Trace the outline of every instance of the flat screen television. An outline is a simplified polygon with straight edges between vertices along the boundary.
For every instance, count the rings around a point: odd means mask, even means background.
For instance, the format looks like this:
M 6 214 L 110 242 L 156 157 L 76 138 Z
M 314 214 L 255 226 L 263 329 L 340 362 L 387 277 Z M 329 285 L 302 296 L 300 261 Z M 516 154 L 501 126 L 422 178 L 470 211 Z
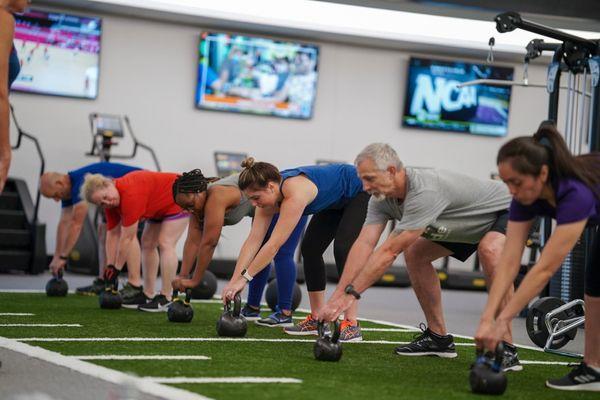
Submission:
M 246 153 L 218 152 L 214 152 L 215 163 L 217 172 L 217 176 L 221 178 L 226 177 L 233 174 L 241 172 L 242 169 L 241 164 L 244 159 L 248 157 Z
M 51 95 L 95 99 L 98 93 L 99 58 L 100 54 L 101 22 L 99 18 L 86 17 L 29 9 L 25 14 L 15 15 L 15 38 L 14 43 L 21 65 L 21 72 L 10 89 L 17 91 Z
M 457 84 L 477 79 L 513 80 L 514 68 L 492 66 L 455 61 L 447 61 L 416 58 L 410 58 L 403 120 L 403 126 L 492 136 L 506 136 L 508 129 L 509 109 L 511 86 L 497 86 L 485 84 L 457 88 Z
M 197 108 L 268 115 L 290 118 L 309 119 L 312 115 L 317 86 L 319 50 L 317 46 L 305 44 L 232 34 L 202 32 L 199 48 L 198 77 L 195 100 Z

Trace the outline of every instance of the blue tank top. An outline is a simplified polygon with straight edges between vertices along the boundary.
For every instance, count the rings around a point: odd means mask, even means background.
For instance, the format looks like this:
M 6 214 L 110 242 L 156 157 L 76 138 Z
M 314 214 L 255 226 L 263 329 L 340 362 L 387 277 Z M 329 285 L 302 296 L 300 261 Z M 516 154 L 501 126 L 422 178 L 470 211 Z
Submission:
M 20 71 L 20 64 L 15 47 L 13 46 L 10 54 L 9 63 L 8 86 L 10 90 L 10 88 L 12 84 L 17 77 Z
M 282 181 L 282 186 L 286 179 L 300 175 L 304 175 L 317 186 L 318 193 L 314 200 L 306 207 L 303 213 L 305 215 L 310 215 L 328 209 L 338 209 L 342 208 L 353 198 L 358 194 L 363 191 L 361 181 L 354 166 L 347 164 L 329 164 L 331 165 L 305 166 L 281 171 Z

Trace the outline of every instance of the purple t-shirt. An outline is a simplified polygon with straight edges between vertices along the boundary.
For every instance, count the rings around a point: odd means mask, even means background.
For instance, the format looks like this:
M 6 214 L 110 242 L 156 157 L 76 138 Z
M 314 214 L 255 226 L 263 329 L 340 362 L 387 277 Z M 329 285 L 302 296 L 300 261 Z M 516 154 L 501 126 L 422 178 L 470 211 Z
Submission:
M 553 185 L 555 189 L 557 208 L 553 207 L 546 201 L 541 199 L 528 206 L 522 204 L 513 199 L 510 206 L 509 219 L 513 221 L 527 221 L 539 216 L 547 216 L 555 219 L 558 225 L 571 223 L 588 219 L 588 225 L 600 225 L 600 202 L 593 191 L 587 186 L 579 180 L 569 178 L 559 181 L 557 185 Z

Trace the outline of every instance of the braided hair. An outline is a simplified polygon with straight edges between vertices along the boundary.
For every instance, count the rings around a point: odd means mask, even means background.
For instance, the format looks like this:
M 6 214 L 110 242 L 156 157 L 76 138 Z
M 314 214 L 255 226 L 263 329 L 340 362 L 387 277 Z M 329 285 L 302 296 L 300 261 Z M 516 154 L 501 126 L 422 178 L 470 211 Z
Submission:
M 200 169 L 195 169 L 188 172 L 185 172 L 181 175 L 177 177 L 172 186 L 172 192 L 174 201 L 178 194 L 197 193 L 201 193 L 206 191 L 209 183 L 217 180 L 218 178 L 205 177 Z

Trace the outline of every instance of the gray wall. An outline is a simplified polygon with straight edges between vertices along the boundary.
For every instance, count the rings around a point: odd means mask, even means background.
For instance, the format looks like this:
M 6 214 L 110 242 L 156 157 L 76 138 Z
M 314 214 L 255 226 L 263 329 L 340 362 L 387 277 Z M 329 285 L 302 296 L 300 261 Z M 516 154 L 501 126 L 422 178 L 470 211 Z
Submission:
M 39 136 L 47 159 L 47 170 L 68 171 L 96 160 L 83 156 L 91 144 L 87 117 L 90 112 L 121 113 L 129 115 L 138 137 L 156 149 L 164 171 L 181 171 L 199 167 L 208 174 L 214 173 L 213 150 L 242 151 L 283 168 L 312 163 L 318 158 L 352 161 L 357 152 L 369 142 L 380 141 L 391 143 L 408 165 L 446 168 L 486 179 L 495 168 L 494 158 L 499 147 L 506 139 L 401 128 L 401 121 L 407 64 L 411 54 L 397 51 L 319 42 L 321 54 L 317 97 L 313 119 L 306 121 L 198 110 L 194 106 L 197 47 L 202 26 L 186 26 L 103 14 L 103 29 L 99 97 L 94 101 L 12 93 L 11 98 L 23 128 Z M 543 89 L 515 87 L 511 99 L 510 136 L 530 134 L 546 116 L 547 96 Z M 37 185 L 37 162 L 33 156 L 33 149 L 27 145 L 15 153 L 11 175 L 27 178 L 32 191 Z M 217 256 L 234 258 L 249 227 L 247 223 L 225 229 Z M 49 252 L 53 252 L 59 208 L 52 200 L 43 199 L 39 218 L 48 225 L 47 238 Z M 545 81 L 545 67 L 530 66 L 530 82 Z M 136 164 L 151 168 L 151 159 L 142 155 Z M 128 151 L 130 143 L 122 143 L 116 151 Z M 516 77 L 521 77 L 521 66 L 516 66 Z

